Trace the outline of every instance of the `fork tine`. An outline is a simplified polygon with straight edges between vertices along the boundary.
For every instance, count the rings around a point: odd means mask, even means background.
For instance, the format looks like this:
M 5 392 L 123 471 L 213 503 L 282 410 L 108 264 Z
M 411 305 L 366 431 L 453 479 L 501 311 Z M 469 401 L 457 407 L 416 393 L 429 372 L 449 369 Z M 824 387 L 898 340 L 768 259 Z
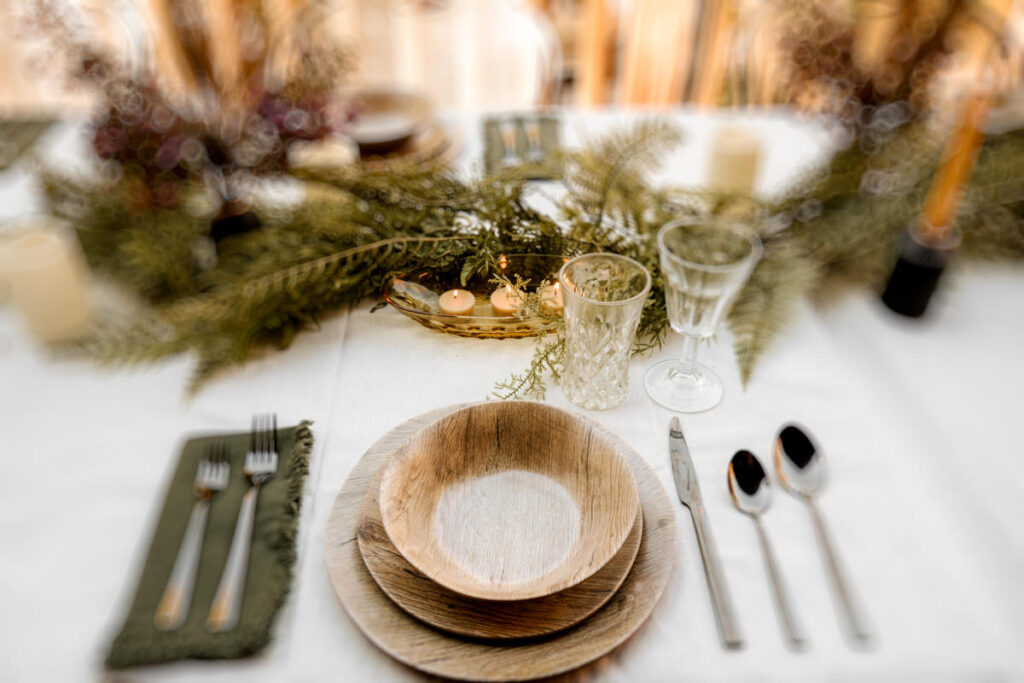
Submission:
M 259 445 L 258 452 L 262 455 L 266 450 L 266 415 L 261 413 L 260 418 Z
M 259 453 L 262 448 L 262 414 L 258 413 L 254 416 L 254 440 L 253 453 Z
M 277 417 L 276 413 L 272 413 L 272 424 L 273 428 L 272 435 L 272 444 L 271 451 L 276 454 L 278 451 L 278 436 Z
M 259 452 L 261 456 L 266 452 L 266 413 L 260 416 L 259 445 Z
M 253 414 L 250 433 L 250 451 L 254 453 L 257 449 L 258 419 L 258 414 Z

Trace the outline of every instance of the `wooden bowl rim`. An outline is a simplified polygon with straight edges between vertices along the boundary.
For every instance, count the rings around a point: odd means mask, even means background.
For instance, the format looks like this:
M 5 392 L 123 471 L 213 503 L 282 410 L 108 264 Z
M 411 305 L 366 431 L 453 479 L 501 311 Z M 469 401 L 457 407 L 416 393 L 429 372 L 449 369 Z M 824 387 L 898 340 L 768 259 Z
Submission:
M 476 403 L 447 414 L 423 428 L 397 449 L 385 465 L 379 491 L 381 515 L 384 527 L 395 546 L 407 561 L 428 577 L 449 590 L 477 599 L 499 601 L 529 600 L 559 592 L 585 581 L 602 568 L 617 554 L 630 533 L 640 501 L 634 474 L 622 452 L 621 445 L 590 422 L 568 411 L 537 401 L 507 400 Z M 407 458 L 422 455 L 414 447 L 442 424 L 458 418 L 464 413 L 481 410 L 503 410 L 525 405 L 531 410 L 538 410 L 556 414 L 583 427 L 590 439 L 599 442 L 604 448 L 599 450 L 600 457 L 612 458 L 619 476 L 629 481 L 624 487 L 631 499 L 623 508 L 630 510 L 628 515 L 623 514 L 610 536 L 611 542 L 597 549 L 604 552 L 590 552 L 594 548 L 578 542 L 579 551 L 569 556 L 559 567 L 544 575 L 521 584 L 490 586 L 448 573 L 444 562 L 437 562 L 428 551 L 421 555 L 417 546 L 409 544 L 401 533 L 395 534 L 394 517 L 403 502 L 395 496 L 403 488 L 397 472 Z M 427 547 L 436 550 L 436 537 L 429 532 Z

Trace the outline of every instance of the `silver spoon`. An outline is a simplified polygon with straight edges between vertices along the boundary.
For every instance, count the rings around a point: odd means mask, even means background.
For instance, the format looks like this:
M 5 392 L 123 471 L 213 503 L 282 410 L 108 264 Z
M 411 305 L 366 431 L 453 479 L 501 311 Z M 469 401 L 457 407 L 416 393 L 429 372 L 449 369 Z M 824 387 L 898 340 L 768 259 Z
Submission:
M 791 424 L 784 427 L 777 436 L 774 447 L 774 460 L 777 474 L 782 485 L 787 491 L 804 501 L 809 509 L 819 542 L 822 547 L 833 584 L 841 605 L 849 635 L 859 644 L 865 644 L 870 638 L 870 631 L 865 620 L 858 607 L 840 566 L 837 554 L 815 501 L 826 483 L 824 459 L 816 445 L 801 428 Z
M 792 610 L 790 601 L 768 539 L 760 520 L 760 516 L 771 504 L 771 492 L 765 471 L 756 457 L 748 451 L 740 450 L 735 453 L 728 467 L 728 486 L 733 502 L 738 509 L 752 519 L 760 542 L 764 560 L 770 579 L 782 626 L 793 649 L 803 649 L 806 640 Z

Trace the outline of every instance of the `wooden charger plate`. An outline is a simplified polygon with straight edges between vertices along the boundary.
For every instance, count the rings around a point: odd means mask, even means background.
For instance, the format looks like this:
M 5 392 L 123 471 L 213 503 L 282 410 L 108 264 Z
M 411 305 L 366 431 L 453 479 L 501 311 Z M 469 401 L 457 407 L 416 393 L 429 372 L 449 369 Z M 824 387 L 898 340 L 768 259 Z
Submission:
M 372 155 L 361 157 L 361 163 L 367 168 L 378 171 L 386 169 L 392 163 L 410 163 L 445 162 L 450 160 L 458 150 L 458 140 L 453 131 L 448 130 L 443 124 L 435 120 L 427 122 L 420 131 L 415 134 L 398 148 L 384 155 Z
M 641 542 L 643 527 L 643 513 L 638 507 L 633 528 L 620 550 L 604 567 L 588 579 L 563 591 L 531 600 L 513 601 L 480 600 L 456 593 L 431 580 L 408 562 L 391 542 L 381 519 L 378 493 L 383 467 L 369 486 L 361 507 L 358 528 L 358 540 L 363 561 L 380 588 L 397 604 L 413 616 L 437 628 L 464 636 L 486 639 L 514 639 L 535 637 L 552 634 L 577 624 L 605 604 L 619 588 L 631 569 Z
M 617 554 L 632 529 L 639 503 L 634 477 L 617 444 L 593 424 L 546 404 L 526 401 L 490 401 L 458 410 L 425 427 L 397 449 L 384 468 L 379 491 L 380 513 L 389 538 L 404 557 L 423 574 L 452 591 L 483 600 L 527 600 L 547 596 L 581 583 L 603 567 Z
M 356 539 L 360 507 L 371 482 L 390 454 L 420 429 L 462 406 L 454 406 L 433 411 L 403 423 L 379 439 L 354 467 L 335 500 L 325 530 L 325 553 L 329 578 L 343 606 L 362 633 L 379 648 L 401 662 L 429 674 L 464 680 L 529 680 L 570 671 L 603 656 L 622 644 L 642 626 L 657 604 L 671 576 L 676 557 L 677 535 L 674 507 L 660 481 L 641 456 L 620 441 L 620 447 L 632 469 L 638 487 L 644 519 L 644 535 L 634 566 L 619 590 L 603 608 L 584 621 L 562 634 L 513 646 L 465 640 L 437 631 L 410 616 L 387 597 L 374 581 L 363 562 Z

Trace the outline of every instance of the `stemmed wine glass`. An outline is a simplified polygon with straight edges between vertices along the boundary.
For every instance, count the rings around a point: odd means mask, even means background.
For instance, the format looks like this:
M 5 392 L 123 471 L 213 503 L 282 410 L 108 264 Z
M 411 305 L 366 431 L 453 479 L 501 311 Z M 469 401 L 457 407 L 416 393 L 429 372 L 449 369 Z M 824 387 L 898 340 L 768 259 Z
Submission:
M 761 241 L 753 230 L 741 223 L 732 221 L 682 219 L 665 224 L 658 232 L 657 239 L 669 321 L 673 329 L 684 336 L 683 352 L 680 360 L 665 361 L 652 366 L 645 376 L 645 388 L 654 401 L 673 411 L 691 413 L 711 409 L 720 402 L 723 394 L 723 382 L 712 369 L 696 360 L 699 341 L 713 336 L 736 296 L 753 270 L 762 252 Z

